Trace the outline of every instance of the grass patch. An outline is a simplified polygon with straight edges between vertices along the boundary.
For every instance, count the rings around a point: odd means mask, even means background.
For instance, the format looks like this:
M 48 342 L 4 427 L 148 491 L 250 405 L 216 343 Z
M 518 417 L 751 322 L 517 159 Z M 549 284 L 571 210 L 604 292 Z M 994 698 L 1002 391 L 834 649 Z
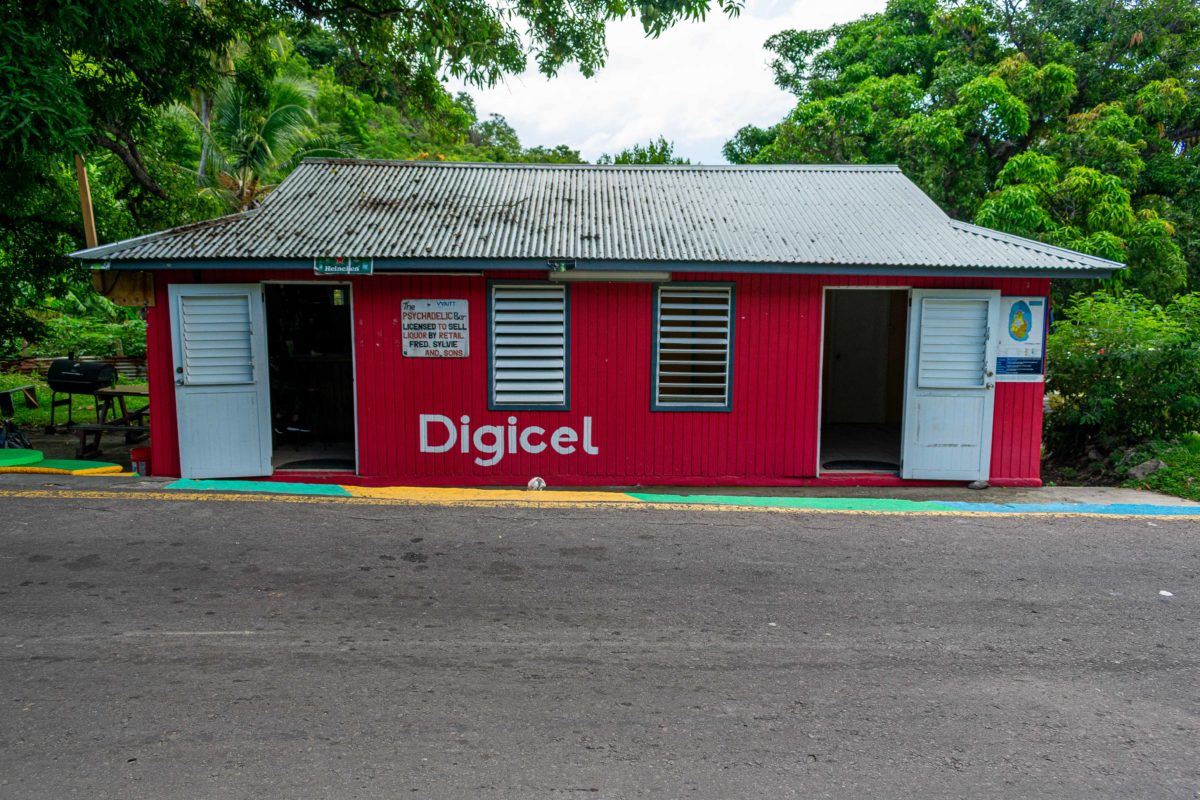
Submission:
M 1192 433 L 1171 441 L 1154 442 L 1140 448 L 1124 462 L 1130 467 L 1152 459 L 1158 459 L 1169 465 L 1141 480 L 1127 480 L 1122 484 L 1127 487 L 1148 489 L 1200 502 L 1200 434 Z
M 50 419 L 51 392 L 42 376 L 0 373 L 0 390 L 32 384 L 36 387 L 36 394 L 39 408 L 26 408 L 24 397 L 19 394 L 14 396 L 15 413 L 13 418 L 18 426 L 26 431 L 39 430 L 47 425 Z M 78 422 L 94 422 L 96 417 L 96 406 L 94 398 L 89 395 L 75 395 L 73 399 L 73 419 Z M 140 398 L 126 398 L 128 411 L 133 411 L 148 405 L 148 401 Z M 67 410 L 64 406 L 58 410 L 56 421 L 60 425 L 65 423 Z M 118 376 L 118 384 L 135 383 L 125 380 Z

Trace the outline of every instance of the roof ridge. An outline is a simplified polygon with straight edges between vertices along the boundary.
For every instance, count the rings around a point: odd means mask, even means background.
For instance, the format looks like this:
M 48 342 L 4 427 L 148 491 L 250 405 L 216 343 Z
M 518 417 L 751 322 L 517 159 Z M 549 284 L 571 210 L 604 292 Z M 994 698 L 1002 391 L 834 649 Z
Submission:
M 771 165 L 729 164 L 575 164 L 461 161 L 443 161 L 372 159 L 325 157 L 305 157 L 300 166 L 325 164 L 355 166 L 380 166 L 446 168 L 479 168 L 529 170 L 614 170 L 618 171 L 635 170 L 727 171 L 763 172 L 778 171 L 831 172 L 902 172 L 896 164 L 775 164 Z

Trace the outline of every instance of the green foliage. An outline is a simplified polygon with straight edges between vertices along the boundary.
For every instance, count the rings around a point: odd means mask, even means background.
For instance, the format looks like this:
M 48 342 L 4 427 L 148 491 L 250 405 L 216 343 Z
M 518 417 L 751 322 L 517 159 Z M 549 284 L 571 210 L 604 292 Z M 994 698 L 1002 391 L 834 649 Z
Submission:
M 1154 459 L 1163 461 L 1167 466 L 1140 480 L 1128 479 L 1124 485 L 1133 488 L 1148 489 L 1200 502 L 1200 434 L 1190 433 L 1173 440 L 1153 442 L 1132 452 L 1123 459 L 1123 464 L 1126 468 Z
M 975 220 L 979 224 L 1042 240 L 1056 245 L 1129 264 L 1129 269 L 1118 274 L 1111 284 L 1135 289 L 1157 302 L 1166 302 L 1185 286 L 1187 265 L 1173 237 L 1174 229 L 1153 210 L 1134 211 L 1131 193 L 1118 176 L 1083 166 L 1072 167 L 1060 179 L 1061 167 L 1055 158 L 1028 151 L 1011 159 L 996 177 L 997 189 L 981 205 Z
M 726 160 L 732 164 L 744 164 L 751 163 L 760 152 L 774 141 L 778 134 L 774 128 L 764 129 L 749 124 L 738 130 L 734 137 L 723 144 L 722 153 Z
M 1168 306 L 1157 305 L 1132 292 L 1118 296 L 1099 294 L 1078 297 L 1051 333 L 1047 345 L 1050 368 L 1046 387 L 1056 395 L 1046 422 L 1047 443 L 1053 452 L 1080 452 L 1090 441 L 1109 448 L 1154 439 L 1164 439 L 1200 430 L 1200 293 L 1183 296 Z
M 95 356 L 102 357 L 122 355 L 132 357 L 144 357 L 146 350 L 146 323 L 140 319 L 130 319 L 118 322 L 103 322 L 87 317 L 55 316 L 46 321 L 46 332 L 35 345 L 27 350 L 25 355 L 37 357 L 64 357 L 72 353 L 76 356 Z
M 432 0 L 428 2 L 399 4 L 391 0 L 265 0 L 265 5 L 280 19 L 287 20 L 306 34 L 305 53 L 315 55 L 337 70 L 341 81 L 382 97 L 424 96 L 432 99 L 441 91 L 439 78 L 448 74 L 475 86 L 493 85 L 506 74 L 522 72 L 531 58 L 542 73 L 551 77 L 566 65 L 575 63 L 585 76 L 593 76 L 606 58 L 605 31 L 607 22 L 628 17 L 638 17 L 647 36 L 656 37 L 678 21 L 703 19 L 712 8 L 734 17 L 741 9 L 742 0 L 645 0 L 635 3 L 613 0 L 580 3 L 563 0 L 544 0 L 499 4 L 483 0 Z M 336 50 L 327 43 L 330 37 L 338 41 Z
M 214 0 L 206 10 L 191 3 L 165 3 L 160 0 L 123 0 L 119 2 L 65 0 L 61 2 L 5 3 L 0 38 L 0 90 L 0 150 L 4 163 L 37 156 L 61 159 L 97 148 L 113 153 L 146 188 L 165 198 L 166 190 L 150 174 L 140 148 L 142 138 L 154 127 L 155 109 L 186 95 L 192 87 L 210 85 L 218 76 L 211 56 L 246 30 L 250 14 L 223 0 Z
M 41 305 L 44 297 L 63 294 L 73 282 L 84 280 L 87 271 L 66 256 L 82 235 L 73 180 L 64 166 L 49 161 L 28 159 L 9 164 L 0 174 L 0 190 L 7 199 L 0 208 L 0 354 L 15 352 L 28 339 L 35 339 L 43 333 L 44 327 L 33 311 Z
M 310 106 L 318 90 L 311 82 L 288 76 L 278 76 L 265 85 L 261 99 L 234 79 L 223 81 L 213 94 L 207 120 L 179 103 L 170 109 L 172 114 L 189 120 L 206 156 L 198 167 L 200 182 L 222 198 L 231 211 L 244 211 L 258 206 L 262 198 L 287 171 L 305 156 L 347 156 L 351 154 L 350 145 L 333 126 L 319 126 Z
M 660 136 L 655 140 L 650 141 L 644 146 L 635 143 L 631 148 L 624 149 L 615 155 L 603 154 L 597 159 L 597 163 L 602 164 L 648 165 L 653 164 L 691 164 L 689 159 L 675 155 L 673 142 L 668 141 L 664 137 Z
M 818 31 L 783 31 L 767 40 L 777 84 L 796 94 L 797 105 L 787 117 L 768 129 L 744 127 L 725 145 L 725 156 L 734 163 L 896 163 L 952 216 L 1124 262 L 1131 268 L 1107 288 L 1133 288 L 1162 303 L 1187 287 L 1200 290 L 1200 6 L 1186 0 L 1148 0 L 1144 3 L 1112 4 L 1059 0 L 1027 4 L 990 0 L 891 0 L 883 12 Z
M 117 240 L 252 207 L 306 155 L 360 155 L 381 158 L 580 162 L 579 152 L 565 146 L 523 148 L 501 117 L 479 122 L 468 96 L 450 97 L 437 78 L 443 70 L 483 83 L 523 66 L 526 53 L 538 53 L 540 44 L 522 42 L 511 32 L 524 14 L 551 24 L 569 11 L 588 36 L 556 41 L 548 66 L 576 58 L 595 67 L 603 60 L 603 20 L 637 13 L 651 33 L 708 9 L 708 2 L 593 5 L 572 11 L 559 2 L 502 13 L 483 1 L 425 4 L 416 12 L 383 3 L 294 3 L 251 0 L 207 0 L 203 3 L 121 2 L 0 3 L 0 150 L 5 166 L 0 181 L 0 355 L 15 355 L 48 334 L 54 350 L 70 339 L 60 303 L 92 293 L 86 268 L 66 255 L 85 246 L 72 156 L 85 153 L 100 242 Z M 104 323 L 112 321 L 90 308 L 67 312 Z M 737 3 L 719 2 L 720 8 L 736 13 Z

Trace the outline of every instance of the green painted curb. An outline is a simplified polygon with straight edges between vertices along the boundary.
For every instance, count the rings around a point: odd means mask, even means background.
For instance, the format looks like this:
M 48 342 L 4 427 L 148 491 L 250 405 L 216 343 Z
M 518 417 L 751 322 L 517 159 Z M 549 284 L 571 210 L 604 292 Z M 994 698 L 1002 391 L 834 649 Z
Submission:
M 922 511 L 954 511 L 953 507 L 948 504 L 934 501 L 915 501 L 899 499 L 859 498 L 816 498 L 794 497 L 770 497 L 743 495 L 681 495 L 629 493 L 633 497 L 648 503 L 696 504 L 828 510 L 905 512 Z
M 318 496 L 351 497 L 351 493 L 342 486 L 333 484 L 316 484 L 262 481 L 236 480 L 209 480 L 179 479 L 169 484 L 164 488 L 174 490 L 243 492 L 248 493 L 292 494 Z

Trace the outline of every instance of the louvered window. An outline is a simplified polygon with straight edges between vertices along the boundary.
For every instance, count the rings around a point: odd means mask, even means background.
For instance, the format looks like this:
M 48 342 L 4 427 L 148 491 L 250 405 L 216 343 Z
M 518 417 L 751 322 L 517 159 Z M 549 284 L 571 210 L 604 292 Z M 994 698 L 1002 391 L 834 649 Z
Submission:
M 731 374 L 733 335 L 733 287 L 728 285 L 672 285 L 658 287 L 655 340 L 654 408 L 662 410 L 729 410 L 731 406 Z
M 491 290 L 492 363 L 491 368 L 491 405 L 498 408 L 551 408 L 566 409 L 568 405 L 568 308 L 567 287 L 549 284 L 523 285 L 495 284 Z
M 986 299 L 951 299 L 927 298 L 922 301 L 918 377 L 918 385 L 923 388 L 979 388 L 984 386 L 987 354 L 989 303 Z
M 186 383 L 208 385 L 252 383 L 254 379 L 254 367 L 252 353 L 252 333 L 249 295 L 185 295 L 180 298 L 182 364 Z

